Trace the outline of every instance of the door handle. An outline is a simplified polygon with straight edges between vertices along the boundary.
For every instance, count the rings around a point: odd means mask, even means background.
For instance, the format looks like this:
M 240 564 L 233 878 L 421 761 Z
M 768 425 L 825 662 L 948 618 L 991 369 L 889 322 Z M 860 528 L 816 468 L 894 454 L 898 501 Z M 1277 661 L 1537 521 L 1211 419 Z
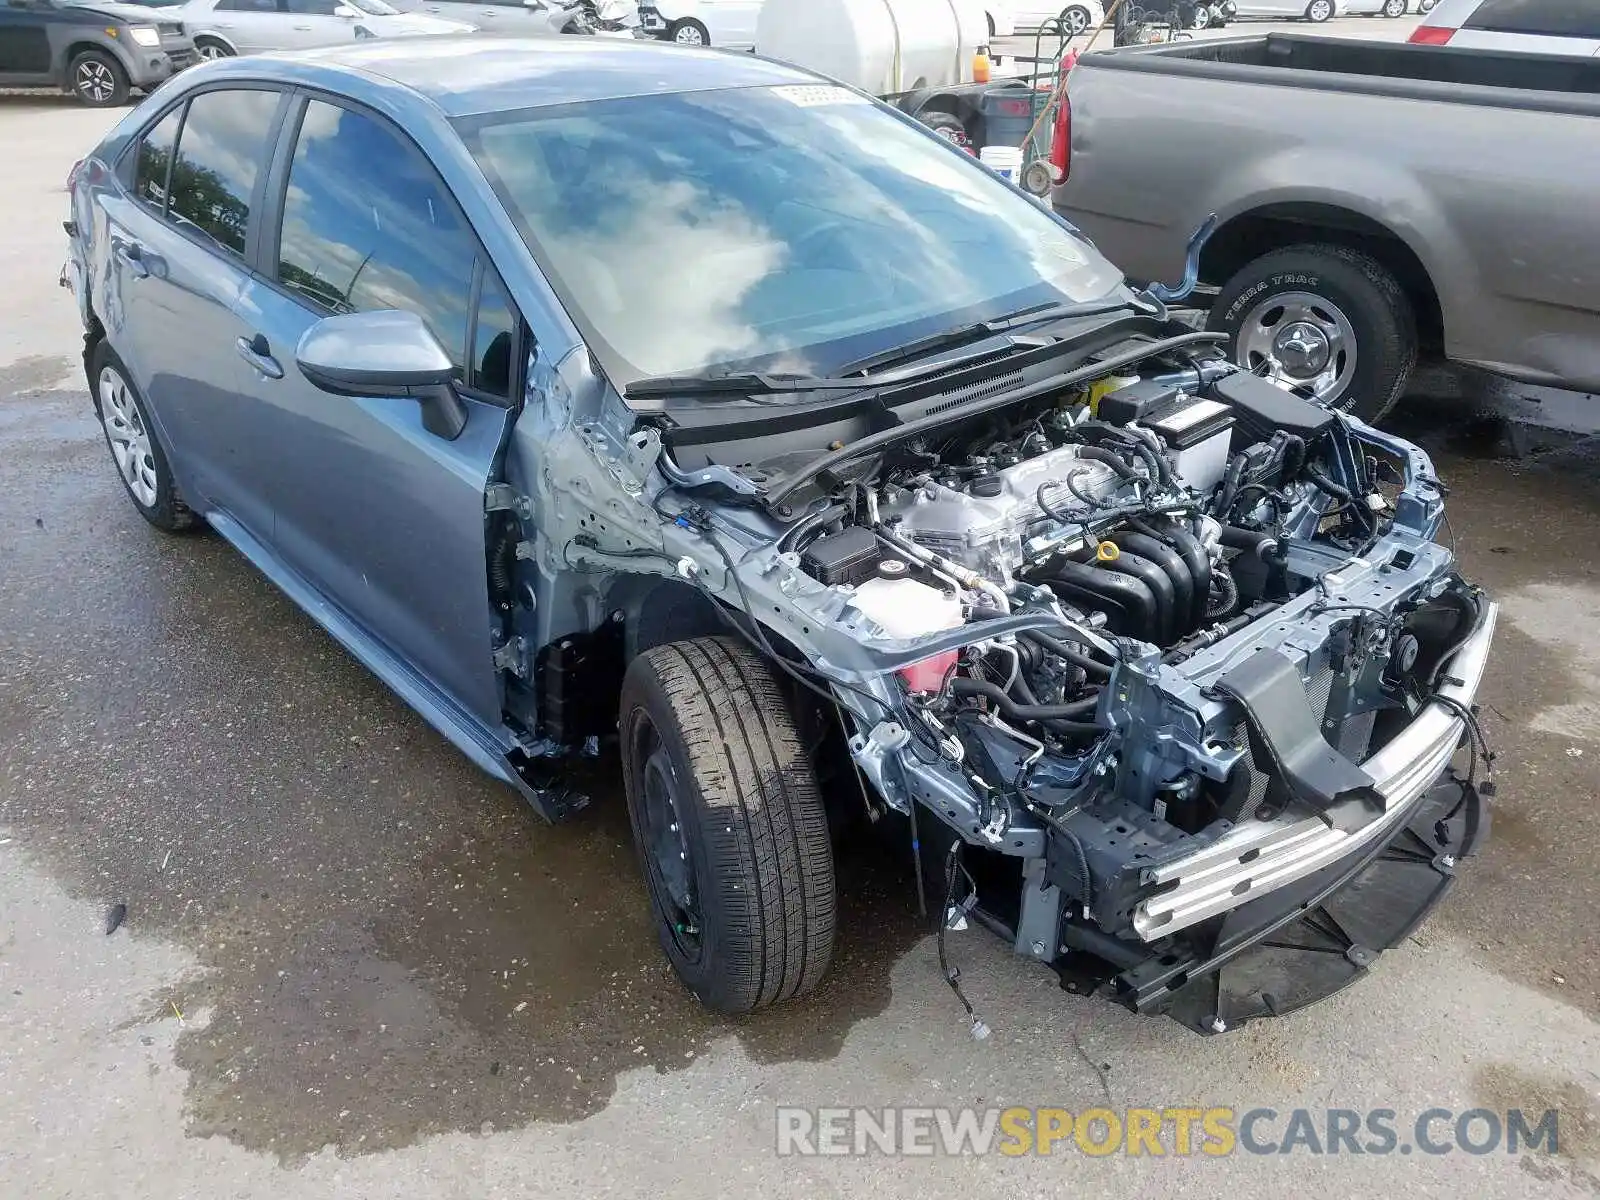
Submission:
M 147 278 L 150 273 L 149 268 L 144 261 L 144 249 L 139 242 L 118 239 L 113 242 L 113 253 L 126 264 L 129 271 L 135 278 Z
M 281 379 L 284 374 L 283 368 L 272 355 L 266 338 L 261 333 L 256 333 L 250 338 L 240 337 L 236 339 L 236 347 L 240 356 L 256 370 L 269 379 Z
M 295 25 L 291 27 L 296 31 L 311 31 L 312 27 L 308 25 Z

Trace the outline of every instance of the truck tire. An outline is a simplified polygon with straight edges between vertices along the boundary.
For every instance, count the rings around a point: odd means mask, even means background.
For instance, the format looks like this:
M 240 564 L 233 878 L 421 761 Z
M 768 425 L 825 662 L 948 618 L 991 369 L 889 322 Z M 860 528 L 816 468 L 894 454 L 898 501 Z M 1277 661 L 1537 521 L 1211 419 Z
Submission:
M 974 143 L 963 122 L 952 114 L 937 110 L 926 110 L 916 115 L 918 120 L 937 135 L 970 154 L 974 153 Z
M 1223 286 L 1208 316 L 1208 328 L 1228 333 L 1234 359 L 1242 366 L 1288 385 L 1308 390 L 1326 404 L 1371 422 L 1380 419 L 1400 398 L 1417 360 L 1418 342 L 1413 307 L 1394 276 L 1372 256 L 1344 246 L 1309 243 L 1277 250 L 1248 263 Z
M 100 50 L 90 49 L 77 54 L 69 65 L 67 77 L 68 88 L 81 102 L 90 107 L 112 107 L 127 103 L 130 87 L 128 78 L 121 65 L 112 55 Z
M 816 776 L 783 692 L 770 665 L 737 640 L 717 637 L 676 642 L 650 649 L 631 662 L 622 687 L 619 729 L 627 804 L 663 950 L 682 982 L 709 1008 L 729 1014 L 746 1013 L 809 991 L 822 979 L 831 957 L 836 915 L 834 869 L 828 822 Z

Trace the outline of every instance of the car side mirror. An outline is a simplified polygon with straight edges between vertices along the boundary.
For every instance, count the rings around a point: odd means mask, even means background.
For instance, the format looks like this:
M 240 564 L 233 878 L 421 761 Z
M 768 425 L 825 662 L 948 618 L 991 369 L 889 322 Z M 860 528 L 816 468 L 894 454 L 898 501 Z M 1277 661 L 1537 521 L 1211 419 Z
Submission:
M 357 10 L 352 7 L 345 5 L 337 5 L 333 11 L 333 15 L 343 18 L 350 19 L 354 19 L 360 15 Z
M 417 314 L 396 309 L 333 315 L 316 322 L 303 334 L 295 351 L 296 362 L 303 375 L 318 388 L 336 395 L 385 398 L 410 396 L 419 402 L 424 429 L 446 440 L 455 440 L 465 427 L 468 410 L 454 388 L 455 368 L 450 358 Z

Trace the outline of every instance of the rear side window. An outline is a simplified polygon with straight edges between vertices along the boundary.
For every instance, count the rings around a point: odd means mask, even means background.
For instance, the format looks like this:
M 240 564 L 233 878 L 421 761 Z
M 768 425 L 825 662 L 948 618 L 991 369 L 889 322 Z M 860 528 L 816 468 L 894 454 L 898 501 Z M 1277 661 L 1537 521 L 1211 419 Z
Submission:
M 1534 35 L 1592 38 L 1600 36 L 1600 5 L 1590 0 L 1485 0 L 1464 23 L 1465 28 L 1495 32 Z
M 145 134 L 140 142 L 136 157 L 133 188 L 135 197 L 159 212 L 165 212 L 167 195 L 169 169 L 182 118 L 183 109 L 181 105 L 168 114 Z
M 182 129 L 170 182 L 169 215 L 180 223 L 205 232 L 221 247 L 243 256 L 251 201 L 268 149 L 268 141 L 280 97 L 278 92 L 258 90 L 228 90 L 201 93 L 192 99 Z
M 278 258 L 278 282 L 328 313 L 400 309 L 419 314 L 451 357 L 460 380 L 467 382 L 469 308 L 477 254 L 476 242 L 441 179 L 418 150 L 385 123 L 359 112 L 312 100 L 307 106 L 289 169 Z M 472 347 L 483 356 L 476 373 L 484 374 L 483 361 L 494 362 L 487 342 Z M 487 323 L 482 332 L 492 343 L 494 332 Z

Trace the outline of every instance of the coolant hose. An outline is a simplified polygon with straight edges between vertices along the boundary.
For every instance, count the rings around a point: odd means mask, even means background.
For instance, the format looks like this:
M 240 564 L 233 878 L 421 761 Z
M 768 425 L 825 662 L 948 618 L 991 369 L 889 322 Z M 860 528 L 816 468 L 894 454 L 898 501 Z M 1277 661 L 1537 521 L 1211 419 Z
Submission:
M 981 696 L 989 700 L 1007 717 L 1021 722 L 1049 722 L 1053 727 L 1069 732 L 1096 732 L 1100 728 L 1092 722 L 1080 722 L 1073 719 L 1091 714 L 1099 704 L 1098 696 L 1061 705 L 1020 705 L 998 685 L 987 681 L 961 677 L 952 679 L 949 686 L 956 696 Z
M 1140 477 L 1125 458 L 1105 447 L 1093 445 L 1085 445 L 1077 449 L 1076 457 L 1085 460 L 1099 462 L 1109 467 L 1125 481 L 1137 481 Z
M 1111 667 L 1075 649 L 1071 646 L 1040 630 L 1032 629 L 1019 632 L 1018 636 L 1032 642 L 1084 671 L 1091 677 L 1104 680 L 1109 679 L 1111 675 Z
M 1250 530 L 1235 526 L 1225 525 L 1221 527 L 1220 540 L 1225 547 L 1255 553 L 1262 561 L 1272 564 L 1281 564 L 1286 558 L 1286 552 L 1278 540 L 1267 532 Z

